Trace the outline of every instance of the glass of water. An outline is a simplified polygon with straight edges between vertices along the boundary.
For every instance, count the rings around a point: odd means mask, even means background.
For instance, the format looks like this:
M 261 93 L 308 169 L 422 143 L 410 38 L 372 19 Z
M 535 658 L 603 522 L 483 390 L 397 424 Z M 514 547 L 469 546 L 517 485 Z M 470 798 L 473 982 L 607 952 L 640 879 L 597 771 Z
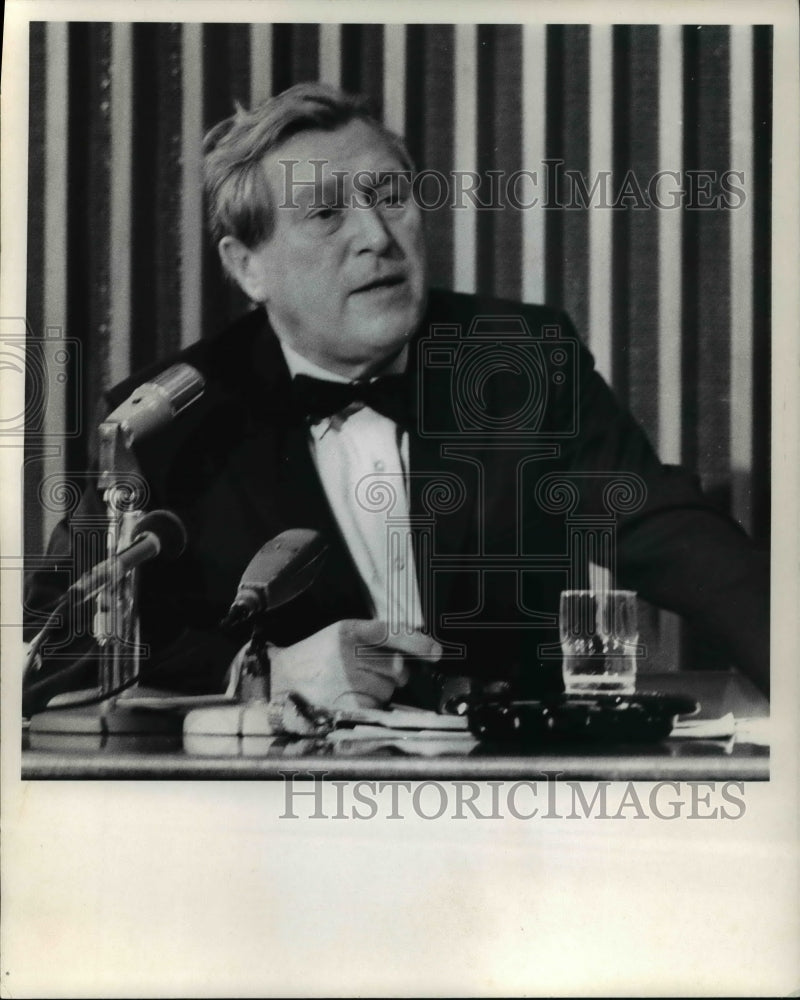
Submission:
M 568 590 L 561 593 L 560 608 L 560 638 L 563 656 L 563 674 L 567 695 L 606 693 L 611 694 L 631 694 L 635 691 L 636 659 L 638 640 L 636 592 L 623 590 Z

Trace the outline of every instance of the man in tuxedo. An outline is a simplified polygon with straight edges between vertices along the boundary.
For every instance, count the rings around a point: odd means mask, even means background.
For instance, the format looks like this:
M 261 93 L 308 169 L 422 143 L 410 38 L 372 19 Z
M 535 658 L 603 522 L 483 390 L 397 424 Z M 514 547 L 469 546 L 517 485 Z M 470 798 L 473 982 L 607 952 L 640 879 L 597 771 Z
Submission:
M 206 137 L 205 168 L 211 231 L 227 274 L 242 288 L 255 307 L 216 339 L 201 342 L 110 391 L 107 404 L 114 408 L 139 384 L 177 361 L 190 364 L 207 379 L 203 397 L 135 451 L 151 493 L 150 504 L 177 511 L 188 531 L 188 549 L 176 563 L 144 567 L 140 586 L 142 627 L 154 653 L 152 682 L 189 690 L 219 690 L 232 657 L 246 635 L 223 636 L 216 625 L 230 604 L 244 568 L 264 542 L 291 526 L 317 529 L 330 547 L 322 572 L 308 591 L 261 622 L 271 641 L 272 692 L 294 689 L 320 705 L 384 704 L 394 697 L 434 708 L 463 683 L 507 679 L 523 694 L 559 690 L 558 597 L 562 588 L 587 586 L 589 559 L 609 566 L 616 583 L 687 617 L 766 689 L 769 668 L 767 560 L 731 520 L 710 506 L 689 474 L 660 464 L 640 428 L 616 401 L 563 313 L 544 307 L 428 290 L 422 212 L 413 196 L 412 165 L 402 141 L 370 116 L 359 101 L 321 85 L 303 83 L 250 112 L 240 110 Z M 54 568 L 34 578 L 28 604 L 43 609 L 63 588 L 73 542 L 66 523 L 51 540 Z M 85 493 L 78 515 L 103 514 L 96 489 Z

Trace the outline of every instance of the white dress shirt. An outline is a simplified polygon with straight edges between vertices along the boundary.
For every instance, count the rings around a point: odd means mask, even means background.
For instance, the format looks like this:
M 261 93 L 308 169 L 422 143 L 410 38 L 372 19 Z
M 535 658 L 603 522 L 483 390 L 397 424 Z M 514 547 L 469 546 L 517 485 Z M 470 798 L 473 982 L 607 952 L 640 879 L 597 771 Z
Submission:
M 354 404 L 341 412 L 312 424 L 310 428 L 309 446 L 328 501 L 347 546 L 372 600 L 374 618 L 388 623 L 390 636 L 420 629 L 424 626 L 409 519 L 408 482 L 409 435 L 389 418 L 364 405 Z M 346 383 L 348 379 L 321 368 L 281 342 L 282 349 L 291 375 L 302 374 L 325 380 Z M 395 374 L 404 370 L 408 355 L 405 350 L 383 374 Z

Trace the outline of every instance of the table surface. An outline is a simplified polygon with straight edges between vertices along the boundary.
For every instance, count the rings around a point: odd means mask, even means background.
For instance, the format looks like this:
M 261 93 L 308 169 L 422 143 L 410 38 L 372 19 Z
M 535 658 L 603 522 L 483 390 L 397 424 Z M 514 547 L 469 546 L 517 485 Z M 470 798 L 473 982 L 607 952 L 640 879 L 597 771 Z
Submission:
M 583 780 L 765 780 L 769 778 L 769 747 L 735 740 L 722 741 L 668 738 L 659 742 L 618 745 L 594 743 L 538 745 L 525 749 L 479 744 L 466 753 L 453 750 L 438 755 L 418 754 L 392 746 L 381 749 L 353 744 L 335 746 L 324 740 L 228 736 L 199 739 L 187 753 L 180 734 L 149 735 L 23 733 L 22 779 L 279 779 L 288 775 L 349 779 L 396 780 L 452 779 L 520 779 L 552 774 Z M 697 717 L 717 718 L 731 711 L 737 718 L 763 718 L 769 715 L 769 703 L 744 677 L 732 671 L 642 674 L 638 689 L 691 695 L 702 705 Z

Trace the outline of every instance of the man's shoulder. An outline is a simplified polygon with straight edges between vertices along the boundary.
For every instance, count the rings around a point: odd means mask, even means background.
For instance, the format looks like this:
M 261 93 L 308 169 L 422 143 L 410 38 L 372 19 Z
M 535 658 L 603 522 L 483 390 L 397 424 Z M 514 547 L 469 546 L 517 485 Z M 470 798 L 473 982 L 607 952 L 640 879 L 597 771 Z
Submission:
M 276 373 L 272 355 L 277 348 L 269 334 L 269 327 L 262 309 L 253 309 L 239 317 L 221 332 L 210 338 L 200 340 L 168 356 L 137 370 L 107 391 L 106 398 L 111 407 L 119 405 L 139 386 L 172 367 L 183 364 L 196 369 L 207 382 L 211 381 L 219 388 L 234 394 L 244 391 L 256 372 Z

